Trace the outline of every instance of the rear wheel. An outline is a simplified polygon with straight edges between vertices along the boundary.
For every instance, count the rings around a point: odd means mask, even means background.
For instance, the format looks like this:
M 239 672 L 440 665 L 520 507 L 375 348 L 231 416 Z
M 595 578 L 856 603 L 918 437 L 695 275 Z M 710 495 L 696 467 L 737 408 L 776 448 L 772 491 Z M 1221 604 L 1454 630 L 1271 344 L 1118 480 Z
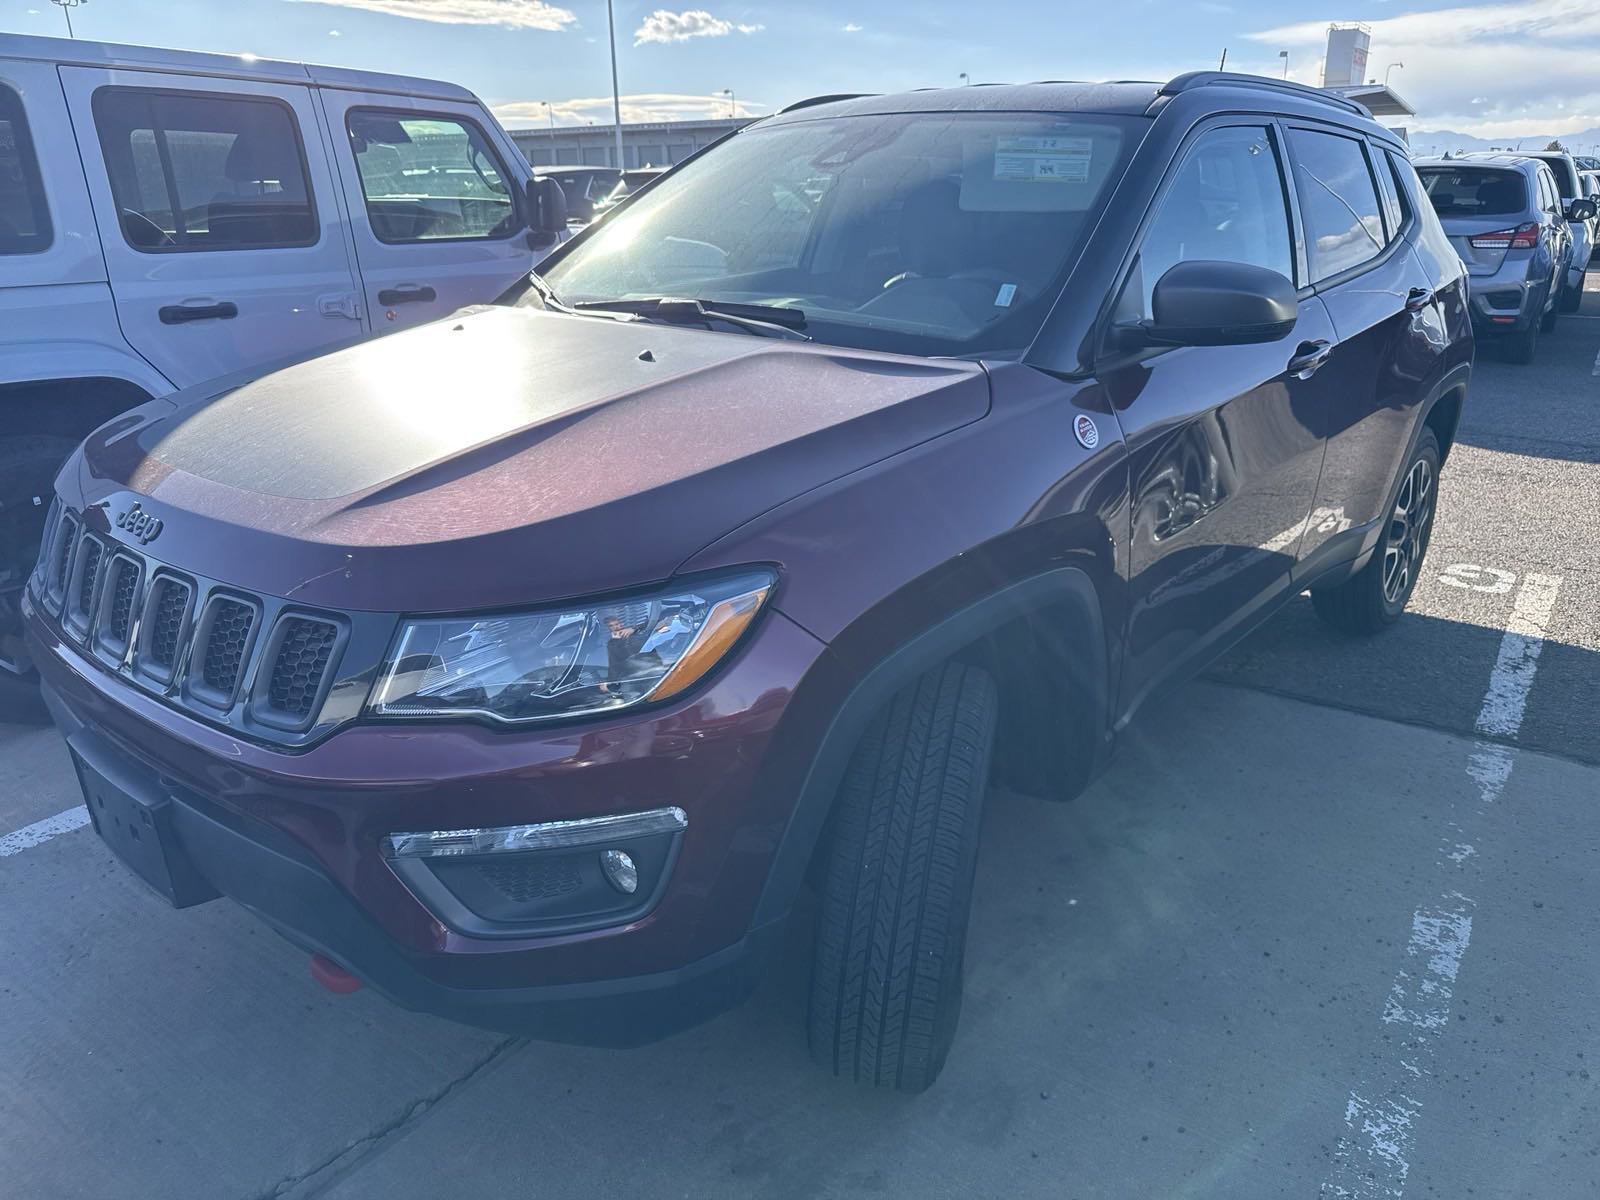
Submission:
M 1390 518 L 1369 563 L 1345 583 L 1312 590 L 1313 609 L 1332 627 L 1351 633 L 1374 633 L 1393 623 L 1403 611 L 1416 584 L 1431 539 L 1441 452 L 1433 430 L 1426 428 L 1408 461 Z
M 982 806 L 999 706 L 992 677 L 976 667 L 950 662 L 929 672 L 894 698 L 865 733 L 846 771 L 827 849 L 808 1021 L 811 1055 L 820 1065 L 862 1083 L 914 1093 L 926 1089 L 939 1074 L 953 1040 L 962 1001 L 963 960 Z
M 73 447 L 73 442 L 59 437 L 29 434 L 0 437 L 0 722 L 39 722 L 48 718 L 38 688 L 37 674 L 30 667 L 21 635 L 20 604 L 22 588 L 36 560 L 50 500 L 54 476 Z

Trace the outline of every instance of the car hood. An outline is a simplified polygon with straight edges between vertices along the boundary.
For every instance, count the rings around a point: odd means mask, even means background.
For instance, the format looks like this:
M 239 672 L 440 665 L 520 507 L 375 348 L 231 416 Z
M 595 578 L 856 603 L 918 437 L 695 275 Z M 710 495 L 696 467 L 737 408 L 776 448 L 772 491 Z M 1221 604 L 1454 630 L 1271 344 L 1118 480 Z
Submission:
M 977 363 L 890 356 L 741 334 L 506 308 L 488 308 L 369 342 L 283 369 L 214 396 L 215 385 L 147 405 L 96 431 L 62 479 L 67 501 L 101 510 L 112 537 L 123 537 L 115 518 L 136 503 L 161 523 L 146 555 L 221 581 L 312 605 L 388 611 L 446 611 L 526 604 L 666 579 L 694 551 L 775 505 L 985 415 L 990 400 L 987 376 Z

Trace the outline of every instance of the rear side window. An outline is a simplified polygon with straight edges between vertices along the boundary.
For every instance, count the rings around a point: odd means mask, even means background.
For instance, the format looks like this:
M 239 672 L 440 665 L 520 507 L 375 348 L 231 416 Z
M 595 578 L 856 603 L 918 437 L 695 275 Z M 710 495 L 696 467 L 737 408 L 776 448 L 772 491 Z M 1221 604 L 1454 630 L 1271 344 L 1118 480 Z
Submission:
M 1544 160 L 1552 174 L 1560 199 L 1571 199 L 1578 196 L 1575 166 L 1565 158 L 1548 158 Z
M 1289 133 L 1300 201 L 1305 221 L 1312 282 L 1318 282 L 1365 263 L 1383 250 L 1385 239 L 1379 197 L 1362 143 L 1354 138 L 1295 127 Z
M 374 110 L 352 110 L 347 117 L 347 128 L 363 190 L 369 222 L 376 237 L 387 243 L 503 238 L 520 228 L 509 174 L 481 130 L 472 122 L 453 118 Z
M 1460 168 L 1422 168 L 1418 172 L 1430 201 L 1440 216 L 1511 216 L 1527 212 L 1531 207 L 1526 176 L 1516 171 L 1464 167 Z
M 147 252 L 186 252 L 304 246 L 318 241 L 319 227 L 308 185 L 304 154 L 292 109 L 278 100 L 104 87 L 93 95 L 93 113 L 123 234 L 130 247 Z
M 1284 184 L 1271 136 L 1261 127 L 1227 127 L 1202 133 L 1185 156 L 1141 242 L 1136 277 L 1124 294 L 1123 306 L 1131 305 L 1135 287 L 1142 289 L 1142 318 L 1151 317 L 1151 297 L 1156 283 L 1170 267 L 1189 260 L 1213 260 L 1242 263 L 1267 268 L 1294 280 L 1293 254 Z
M 51 244 L 51 228 L 36 156 L 24 115 L 20 95 L 8 88 L 0 85 L 0 255 L 34 253 L 45 249 Z

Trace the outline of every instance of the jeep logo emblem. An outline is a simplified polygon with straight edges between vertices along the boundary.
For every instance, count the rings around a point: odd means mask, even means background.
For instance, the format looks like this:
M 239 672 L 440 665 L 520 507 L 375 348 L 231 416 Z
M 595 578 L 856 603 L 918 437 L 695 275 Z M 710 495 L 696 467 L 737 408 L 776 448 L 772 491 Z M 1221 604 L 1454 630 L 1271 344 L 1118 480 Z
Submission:
M 114 523 L 142 544 L 147 544 L 156 538 L 163 528 L 163 522 L 158 518 L 143 511 L 140 504 L 136 502 L 131 508 L 118 514 Z

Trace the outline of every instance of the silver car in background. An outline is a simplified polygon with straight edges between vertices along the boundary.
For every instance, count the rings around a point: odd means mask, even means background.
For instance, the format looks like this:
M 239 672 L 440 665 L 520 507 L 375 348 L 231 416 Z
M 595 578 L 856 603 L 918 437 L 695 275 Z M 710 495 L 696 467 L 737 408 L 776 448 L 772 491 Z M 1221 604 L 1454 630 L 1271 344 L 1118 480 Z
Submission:
M 1572 229 L 1574 252 L 1568 278 L 1568 290 L 1561 300 L 1561 312 L 1576 312 L 1581 302 L 1585 271 L 1596 247 L 1596 234 L 1600 224 L 1593 215 L 1585 218 L 1575 218 L 1569 213 Z M 1564 150 L 1520 151 L 1526 157 L 1537 159 L 1550 169 L 1564 210 L 1574 201 L 1586 196 L 1579 174 L 1577 163 L 1571 154 Z
M 1470 312 L 1475 333 L 1484 344 L 1498 344 L 1513 362 L 1531 362 L 1540 334 L 1554 327 L 1569 289 L 1578 231 L 1594 212 L 1594 201 L 1581 200 L 1564 207 L 1549 166 L 1533 157 L 1505 154 L 1414 160 L 1414 165 L 1450 240 L 1470 273 Z

